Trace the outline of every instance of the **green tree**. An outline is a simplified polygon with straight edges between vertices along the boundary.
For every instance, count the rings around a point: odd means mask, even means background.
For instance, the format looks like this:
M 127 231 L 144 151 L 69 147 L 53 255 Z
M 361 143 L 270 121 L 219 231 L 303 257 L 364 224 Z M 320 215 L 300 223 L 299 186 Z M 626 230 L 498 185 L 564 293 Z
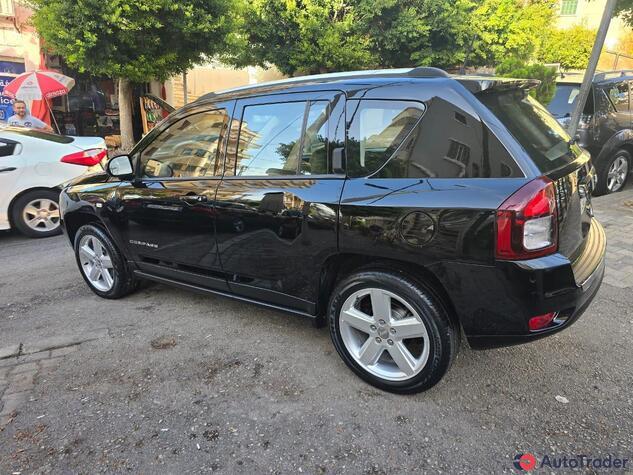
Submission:
M 614 13 L 614 17 L 619 16 L 629 27 L 633 27 L 633 0 L 618 0 Z
M 542 50 L 539 55 L 539 61 L 547 63 L 559 63 L 563 69 L 586 69 L 596 35 L 596 31 L 579 25 L 564 30 L 556 29 L 551 32 L 545 39 Z
M 470 15 L 475 5 L 472 0 L 358 0 L 353 3 L 359 19 L 357 30 L 370 38 L 371 49 L 378 56 L 381 67 L 401 67 L 424 66 L 449 67 L 455 66 L 464 60 L 466 47 L 471 38 L 470 25 Z
M 469 13 L 474 6 L 471 0 L 255 0 L 246 7 L 241 28 L 241 47 L 222 58 L 226 61 L 237 66 L 273 64 L 284 73 L 289 75 L 306 74 L 377 67 L 403 67 L 425 65 L 444 67 L 457 65 L 464 59 L 465 43 L 469 40 Z
M 241 24 L 239 30 L 243 32 L 238 47 L 222 56 L 225 61 L 237 66 L 256 65 L 265 66 L 273 64 L 283 73 L 289 75 L 310 74 L 350 69 L 360 69 L 374 66 L 378 60 L 371 50 L 368 36 L 357 32 L 354 26 L 357 19 L 356 12 L 342 0 L 254 0 L 245 7 Z
M 34 11 L 33 22 L 44 41 L 47 49 L 62 56 L 69 65 L 83 71 L 118 79 L 122 143 L 124 150 L 133 147 L 131 113 L 132 81 L 143 82 L 154 78 L 160 80 L 185 71 L 209 56 L 224 50 L 233 28 L 235 18 L 232 0 L 29 0 Z
M 529 93 L 542 103 L 546 105 L 551 101 L 555 93 L 557 72 L 555 68 L 545 66 L 541 64 L 527 64 L 517 59 L 508 59 L 500 64 L 496 69 L 496 74 L 502 77 L 507 77 L 523 79 L 536 79 L 540 81 L 539 85 Z
M 477 7 L 472 14 L 473 50 L 469 63 L 479 65 L 496 65 L 509 58 L 514 58 L 524 61 L 529 60 L 538 54 L 542 47 L 543 42 L 554 22 L 555 10 L 555 0 L 481 0 Z

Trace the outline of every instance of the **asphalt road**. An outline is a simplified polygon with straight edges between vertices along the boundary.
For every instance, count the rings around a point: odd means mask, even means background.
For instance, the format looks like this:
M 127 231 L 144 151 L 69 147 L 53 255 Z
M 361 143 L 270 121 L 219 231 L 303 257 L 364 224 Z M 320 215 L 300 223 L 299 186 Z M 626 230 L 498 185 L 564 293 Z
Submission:
M 326 329 L 314 329 L 307 320 L 222 298 L 198 295 L 154 284 L 120 301 L 105 301 L 92 294 L 81 279 L 65 236 L 33 241 L 11 233 L 0 233 L 0 348 L 16 343 L 30 344 L 45 338 L 78 335 L 108 329 L 104 337 L 78 345 L 49 371 L 39 372 L 24 404 L 0 434 L 0 473 L 163 472 L 177 473 L 211 471 L 226 473 L 392 473 L 441 472 L 460 473 L 512 471 L 515 454 L 529 452 L 541 457 L 583 454 L 596 457 L 610 453 L 633 460 L 633 350 L 633 291 L 604 284 L 590 309 L 574 326 L 559 335 L 528 345 L 474 353 L 464 345 L 448 376 L 431 391 L 413 396 L 398 396 L 378 391 L 355 377 L 336 355 Z

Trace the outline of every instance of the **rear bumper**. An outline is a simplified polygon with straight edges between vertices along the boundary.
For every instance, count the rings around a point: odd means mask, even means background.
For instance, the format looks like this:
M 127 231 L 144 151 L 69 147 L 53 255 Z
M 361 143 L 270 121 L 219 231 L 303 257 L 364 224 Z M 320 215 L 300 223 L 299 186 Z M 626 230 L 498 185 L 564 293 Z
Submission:
M 599 265 L 585 284 L 576 291 L 575 296 L 568 301 L 560 311 L 560 317 L 555 320 L 550 327 L 539 331 L 532 332 L 528 331 L 521 334 L 491 335 L 473 335 L 467 336 L 469 344 L 473 349 L 484 349 L 507 346 L 526 343 L 540 339 L 559 332 L 573 324 L 584 312 L 588 307 L 597 293 L 599 289 L 603 279 L 605 264 L 603 258 Z M 543 310 L 542 314 L 547 312 Z
M 583 252 L 572 262 L 560 253 L 528 261 L 499 262 L 494 266 L 466 269 L 467 277 L 460 278 L 463 284 L 458 291 L 450 293 L 470 346 L 475 349 L 493 348 L 530 342 L 561 331 L 573 324 L 584 312 L 595 296 L 603 280 L 605 265 L 606 239 L 602 226 L 594 218 Z M 537 331 L 530 331 L 528 325 L 529 318 L 555 311 L 559 315 L 548 327 Z

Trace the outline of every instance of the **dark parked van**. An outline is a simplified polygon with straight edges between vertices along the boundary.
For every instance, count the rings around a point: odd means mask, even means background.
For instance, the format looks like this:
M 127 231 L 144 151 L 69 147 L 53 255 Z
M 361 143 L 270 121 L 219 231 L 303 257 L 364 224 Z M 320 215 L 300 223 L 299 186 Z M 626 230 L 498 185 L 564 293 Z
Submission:
M 597 171 L 597 182 L 595 192 L 598 195 L 616 192 L 623 189 L 633 169 L 633 105 L 630 98 L 630 90 L 633 79 L 633 71 L 602 72 L 596 75 L 579 124 L 578 133 L 578 143 L 591 153 L 593 163 Z M 554 97 L 547 107 L 554 117 L 564 126 L 568 125 L 580 91 L 582 77 L 570 75 L 560 80 L 557 85 Z
M 102 298 L 119 298 L 133 291 L 141 278 L 192 290 L 214 293 L 306 316 L 329 328 L 334 345 L 345 363 L 361 378 L 385 390 L 402 393 L 420 391 L 435 385 L 448 369 L 457 352 L 462 332 L 472 347 L 483 348 L 529 342 L 566 329 L 583 313 L 602 283 L 606 235 L 593 217 L 591 204 L 592 172 L 588 153 L 576 146 L 555 119 L 527 93 L 533 81 L 451 76 L 431 67 L 311 76 L 207 95 L 170 115 L 126 156 L 112 158 L 105 173 L 68 184 L 60 196 L 63 222 L 85 282 Z

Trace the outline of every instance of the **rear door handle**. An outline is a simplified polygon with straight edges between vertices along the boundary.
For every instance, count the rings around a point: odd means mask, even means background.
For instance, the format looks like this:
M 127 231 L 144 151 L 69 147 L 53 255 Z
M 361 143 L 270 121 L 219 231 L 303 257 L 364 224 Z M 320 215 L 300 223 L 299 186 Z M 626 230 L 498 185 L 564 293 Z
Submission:
M 9 172 L 14 171 L 18 168 L 14 167 L 9 167 L 5 168 L 0 168 L 0 173 L 5 172 Z
M 186 195 L 179 198 L 183 201 L 187 203 L 192 204 L 204 202 L 205 202 L 209 201 L 206 195 Z

